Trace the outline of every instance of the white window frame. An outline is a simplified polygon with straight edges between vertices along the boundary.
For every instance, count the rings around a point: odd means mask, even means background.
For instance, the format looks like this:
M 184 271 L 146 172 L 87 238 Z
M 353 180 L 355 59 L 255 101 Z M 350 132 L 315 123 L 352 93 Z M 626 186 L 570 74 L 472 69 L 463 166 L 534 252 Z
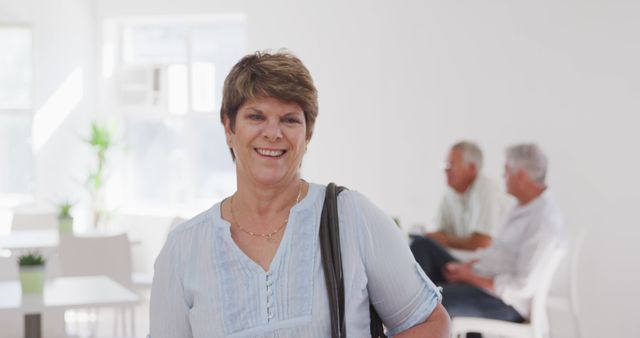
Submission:
M 34 87 L 34 72 L 35 68 L 34 61 L 34 48 L 33 29 L 30 25 L 24 24 L 0 24 L 0 29 L 18 29 L 25 30 L 29 36 L 28 49 L 29 59 L 27 63 L 29 67 L 28 71 L 29 75 L 29 83 L 26 89 L 28 93 L 27 101 L 25 104 L 13 106 L 7 105 L 0 101 L 0 115 L 5 116 L 20 116 L 31 120 L 31 126 L 33 123 Z M 32 180 L 26 188 L 24 192 L 19 193 L 6 191 L 3 187 L 0 187 L 0 208 L 10 208 L 18 204 L 33 200 L 35 188 L 35 159 L 33 159 L 34 154 L 31 147 L 32 165 L 30 169 L 33 175 Z M 28 142 L 31 142 L 32 136 L 30 134 Z
M 124 28 L 130 25 L 147 24 L 170 24 L 175 23 L 193 26 L 198 24 L 223 23 L 246 24 L 245 15 L 235 14 L 229 15 L 197 15 L 161 17 L 139 17 L 109 18 L 105 20 L 102 32 L 102 55 L 103 59 L 101 65 L 102 80 L 99 86 L 100 95 L 100 105 L 104 111 L 117 118 L 123 126 L 129 121 L 150 120 L 162 121 L 168 118 L 198 119 L 205 117 L 218 116 L 220 102 L 215 101 L 215 107 L 209 111 L 193 111 L 193 68 L 194 60 L 190 43 L 191 35 L 189 31 L 186 48 L 187 84 L 188 101 L 186 113 L 177 116 L 169 111 L 165 97 L 153 98 L 159 93 L 153 93 L 145 100 L 146 104 L 138 105 L 122 105 L 115 100 L 119 84 L 116 80 L 118 70 L 128 66 L 135 66 L 126 60 L 125 47 L 128 42 Z M 131 195 L 126 190 L 129 173 L 123 173 L 112 178 L 120 181 L 115 184 L 116 188 L 108 190 L 109 200 L 116 200 L 126 196 L 127 204 L 123 206 L 118 206 L 118 210 L 160 214 L 192 213 L 196 210 L 202 210 L 203 206 L 208 205 L 211 201 L 197 201 L 191 204 L 156 205 L 143 202 L 130 200 Z M 160 64 L 155 66 L 144 66 L 153 69 L 169 68 L 169 64 Z M 162 78 L 149 80 L 153 81 L 166 81 Z M 163 90 L 167 90 L 166 83 L 162 83 Z M 216 92 L 221 92 L 222 88 L 215 88 Z M 227 151 L 223 156 L 229 156 L 230 161 L 230 155 Z M 159 104 L 152 104 L 153 99 Z M 245 46 L 247 41 L 242 41 Z

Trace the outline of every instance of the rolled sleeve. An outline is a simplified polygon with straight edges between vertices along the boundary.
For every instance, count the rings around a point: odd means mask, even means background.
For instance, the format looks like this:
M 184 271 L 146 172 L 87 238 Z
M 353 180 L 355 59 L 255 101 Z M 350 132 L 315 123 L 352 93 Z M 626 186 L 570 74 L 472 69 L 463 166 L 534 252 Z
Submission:
M 393 336 L 425 321 L 430 315 L 442 300 L 442 296 L 439 290 L 426 275 L 417 262 L 415 265 L 416 273 L 423 282 L 423 286 L 417 295 L 406 308 L 401 311 L 393 318 L 389 321 L 398 323 L 398 325 L 394 327 L 390 326 L 387 335 L 389 336 Z

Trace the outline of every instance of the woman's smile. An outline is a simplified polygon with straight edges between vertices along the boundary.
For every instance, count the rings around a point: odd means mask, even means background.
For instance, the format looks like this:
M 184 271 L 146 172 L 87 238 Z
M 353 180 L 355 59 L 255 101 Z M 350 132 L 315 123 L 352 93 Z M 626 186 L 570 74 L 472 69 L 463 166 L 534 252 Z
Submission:
M 283 156 L 286 152 L 286 150 L 269 149 L 265 148 L 255 148 L 256 152 L 260 155 L 269 158 L 279 158 Z

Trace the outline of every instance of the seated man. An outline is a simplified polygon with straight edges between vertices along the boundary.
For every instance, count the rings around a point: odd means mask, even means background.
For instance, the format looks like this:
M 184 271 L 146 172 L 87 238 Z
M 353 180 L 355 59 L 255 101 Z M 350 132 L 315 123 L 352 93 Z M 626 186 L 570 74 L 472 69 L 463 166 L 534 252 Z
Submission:
M 439 230 L 425 235 L 441 245 L 449 248 L 472 251 L 489 246 L 498 226 L 503 220 L 510 202 L 496 182 L 481 174 L 482 162 L 482 152 L 476 144 L 464 141 L 451 146 L 445 169 L 447 177 L 447 183 L 450 188 L 444 195 L 439 209 L 437 221 Z
M 565 237 L 563 224 L 560 213 L 551 193 L 545 184 L 547 161 L 545 156 L 535 144 L 523 144 L 508 148 L 504 175 L 508 192 L 517 199 L 518 205 L 512 209 L 502 229 L 489 248 L 479 251 L 475 259 L 465 263 L 459 262 L 434 241 L 427 238 L 417 238 L 411 247 L 416 259 L 433 282 L 443 287 L 443 304 L 452 317 L 459 316 L 470 316 L 520 322 L 529 316 L 531 299 L 539 276 L 537 272 L 554 249 L 565 245 Z

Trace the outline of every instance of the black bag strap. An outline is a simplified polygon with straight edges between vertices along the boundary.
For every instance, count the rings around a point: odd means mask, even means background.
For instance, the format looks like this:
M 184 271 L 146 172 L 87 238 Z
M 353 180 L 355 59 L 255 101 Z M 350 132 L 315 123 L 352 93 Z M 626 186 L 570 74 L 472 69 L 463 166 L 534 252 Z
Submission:
M 330 308 L 331 330 L 331 337 L 336 338 L 346 338 L 344 282 L 341 255 L 339 229 L 339 223 L 337 205 L 337 195 L 346 188 L 338 186 L 330 182 L 326 189 L 325 198 L 321 216 L 320 229 L 320 244 L 322 261 Z M 383 328 L 381 319 L 370 303 L 370 326 L 371 336 L 375 338 L 386 338 Z
M 320 228 L 319 232 L 322 262 L 329 301 L 331 325 L 331 337 L 336 338 L 346 338 L 346 329 L 344 319 L 344 285 L 341 256 L 339 229 L 335 226 L 337 213 L 337 196 L 340 191 L 344 190 L 344 187 L 337 188 L 334 183 L 330 183 L 326 188 L 325 199 L 321 215 Z

